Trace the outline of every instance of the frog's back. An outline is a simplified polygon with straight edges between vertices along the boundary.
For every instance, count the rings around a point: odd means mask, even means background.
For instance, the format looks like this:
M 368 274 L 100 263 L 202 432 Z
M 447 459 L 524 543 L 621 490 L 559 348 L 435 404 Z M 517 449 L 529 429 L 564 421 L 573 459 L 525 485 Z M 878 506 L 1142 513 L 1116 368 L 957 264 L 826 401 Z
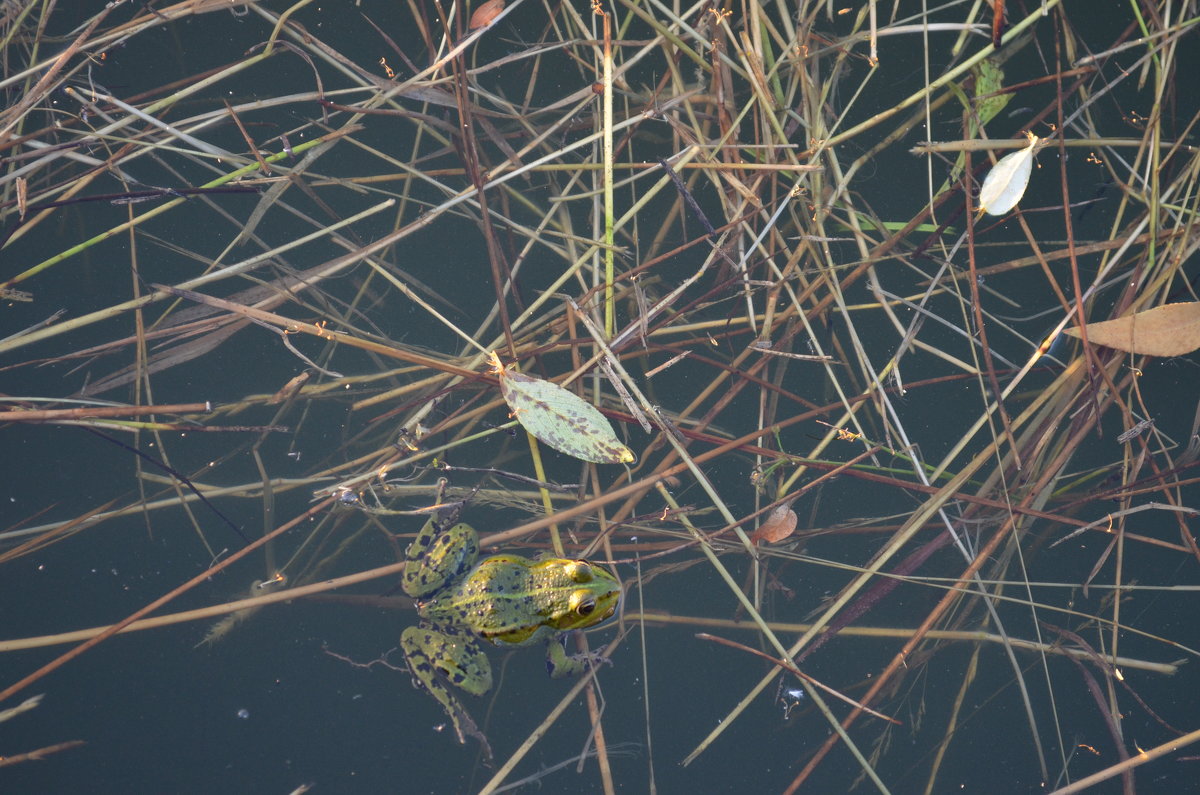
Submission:
M 497 644 L 526 645 L 551 637 L 561 631 L 595 623 L 577 616 L 578 604 L 592 597 L 593 570 L 587 563 L 549 558 L 533 561 L 517 555 L 496 555 L 481 561 L 447 593 L 440 595 L 425 611 L 426 617 L 436 622 L 464 627 L 479 636 Z
M 531 627 L 529 634 L 541 623 L 543 593 L 539 592 L 530 573 L 532 562 L 525 558 L 514 555 L 497 555 L 481 561 L 464 578 L 438 597 L 424 609 L 426 617 L 435 622 L 465 627 L 477 635 L 489 639 Z

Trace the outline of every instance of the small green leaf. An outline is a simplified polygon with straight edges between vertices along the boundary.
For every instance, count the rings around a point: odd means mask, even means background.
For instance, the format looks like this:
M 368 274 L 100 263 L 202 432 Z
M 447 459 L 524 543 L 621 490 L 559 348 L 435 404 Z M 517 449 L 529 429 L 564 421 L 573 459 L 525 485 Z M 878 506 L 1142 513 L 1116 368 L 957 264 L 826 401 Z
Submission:
M 556 450 L 583 460 L 598 463 L 629 463 L 635 460 L 634 454 L 618 440 L 606 418 L 592 405 L 568 390 L 555 384 L 517 372 L 503 366 L 494 351 L 491 355 L 494 371 L 499 377 L 501 392 L 513 415 L 526 430 L 539 440 Z
M 1003 87 L 1004 72 L 993 58 L 987 58 L 976 65 L 972 70 L 976 78 L 975 83 L 976 111 L 981 125 L 985 125 L 1002 111 L 1012 98 L 1012 93 L 997 94 Z

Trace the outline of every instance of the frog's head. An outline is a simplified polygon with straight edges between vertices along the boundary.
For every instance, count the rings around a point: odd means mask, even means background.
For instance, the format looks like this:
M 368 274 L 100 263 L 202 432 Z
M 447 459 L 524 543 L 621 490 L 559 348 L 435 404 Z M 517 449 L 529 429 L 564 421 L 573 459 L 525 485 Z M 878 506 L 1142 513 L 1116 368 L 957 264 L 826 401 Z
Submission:
M 558 564 L 566 585 L 566 598 L 554 615 L 546 616 L 546 622 L 557 630 L 566 631 L 591 627 L 601 623 L 613 616 L 619 607 L 622 595 L 621 581 L 611 572 L 603 567 L 585 560 L 558 560 Z

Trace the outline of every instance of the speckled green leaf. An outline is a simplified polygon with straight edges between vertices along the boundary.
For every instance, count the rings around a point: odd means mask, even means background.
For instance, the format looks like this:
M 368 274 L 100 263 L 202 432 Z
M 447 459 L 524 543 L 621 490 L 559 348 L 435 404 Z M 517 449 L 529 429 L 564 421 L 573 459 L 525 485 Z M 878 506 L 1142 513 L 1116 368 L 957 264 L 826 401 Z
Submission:
M 596 408 L 565 388 L 503 367 L 497 355 L 492 353 L 492 362 L 498 376 L 502 394 L 514 416 L 524 428 L 540 441 L 562 453 L 595 463 L 629 463 L 635 460 L 634 454 L 618 440 L 608 421 Z

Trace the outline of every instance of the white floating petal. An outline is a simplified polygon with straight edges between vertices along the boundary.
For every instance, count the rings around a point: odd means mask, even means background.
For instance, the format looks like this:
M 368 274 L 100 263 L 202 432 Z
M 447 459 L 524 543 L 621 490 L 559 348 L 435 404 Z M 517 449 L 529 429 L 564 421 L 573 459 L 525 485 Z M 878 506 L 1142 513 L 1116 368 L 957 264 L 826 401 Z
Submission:
M 1030 178 L 1034 152 L 1039 138 L 1031 133 L 1026 133 L 1030 142 L 1027 147 L 1001 158 L 988 174 L 981 188 L 979 198 L 979 206 L 982 211 L 992 215 L 1002 215 L 1010 211 L 1022 198 Z

